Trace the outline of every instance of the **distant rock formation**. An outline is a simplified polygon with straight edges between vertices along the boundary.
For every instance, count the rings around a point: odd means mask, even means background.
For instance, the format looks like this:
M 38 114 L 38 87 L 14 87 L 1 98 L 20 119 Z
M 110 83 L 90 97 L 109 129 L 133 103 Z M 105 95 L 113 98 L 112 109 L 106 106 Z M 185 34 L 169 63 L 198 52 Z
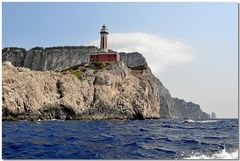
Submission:
M 213 111 L 210 115 L 211 120 L 212 119 L 216 119 L 216 115 Z
M 202 120 L 209 119 L 209 115 L 201 110 L 200 106 L 197 104 L 190 102 L 186 102 L 182 99 L 175 98 L 171 97 L 170 93 L 169 93 L 168 89 L 165 88 L 162 83 L 158 80 L 158 85 L 160 92 L 160 113 L 162 118 L 172 118 L 185 119 L 185 118 L 193 120 Z
M 186 102 L 182 99 L 174 98 L 172 98 L 174 106 L 173 104 L 173 106 L 176 111 L 177 118 L 187 118 L 193 120 L 202 120 L 209 119 L 209 118 L 208 114 L 202 111 L 199 105 L 191 102 Z
M 32 120 L 57 118 L 55 119 L 136 119 L 159 118 L 187 118 L 195 120 L 207 119 L 210 117 L 201 110 L 199 105 L 176 98 L 172 98 L 169 92 L 157 78 L 152 73 L 146 62 L 145 58 L 140 53 L 120 53 L 122 58 L 122 62 L 114 63 L 96 67 L 92 67 L 92 65 L 72 67 L 73 66 L 87 61 L 89 55 L 99 50 L 95 47 L 60 47 L 42 48 L 39 47 L 28 50 L 20 48 L 3 48 L 3 61 L 11 61 L 13 65 L 19 67 L 12 67 L 8 65 L 3 65 L 3 120 L 12 120 L 25 119 Z M 63 72 L 53 72 L 60 71 L 69 67 L 73 68 Z

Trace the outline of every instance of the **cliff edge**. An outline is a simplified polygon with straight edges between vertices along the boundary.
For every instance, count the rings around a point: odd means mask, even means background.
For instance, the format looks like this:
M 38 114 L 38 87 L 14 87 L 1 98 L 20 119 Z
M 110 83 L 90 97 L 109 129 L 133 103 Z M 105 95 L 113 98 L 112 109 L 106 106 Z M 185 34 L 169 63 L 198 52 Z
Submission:
M 88 49 L 90 54 L 98 50 L 96 47 L 55 47 L 51 48 L 35 48 L 28 51 L 20 48 L 3 48 L 3 61 L 11 61 L 14 66 L 12 66 L 7 63 L 3 64 L 3 120 L 17 120 L 21 119 L 26 120 L 69 119 L 133 119 L 168 118 L 185 118 L 197 120 L 202 119 L 207 119 L 210 117 L 201 110 L 199 105 L 172 97 L 169 92 L 157 78 L 152 73 L 146 62 L 145 58 L 140 53 L 120 53 L 123 61 L 108 63 L 86 63 L 83 65 L 76 65 L 83 63 L 87 57 L 84 51 Z M 82 53 L 78 52 L 82 49 Z
M 89 62 L 89 58 L 91 54 L 96 54 L 100 51 L 97 47 L 93 46 L 61 46 L 57 47 L 45 47 L 47 48 L 37 47 L 32 48 L 29 50 L 22 48 L 13 47 L 3 48 L 2 51 L 2 61 L 11 61 L 14 66 L 19 67 L 25 67 L 33 70 L 40 71 L 61 71 L 72 66 L 77 65 L 83 63 Z M 121 60 L 129 67 L 148 65 L 145 59 L 139 52 L 128 53 L 120 52 Z M 110 52 L 113 50 L 109 50 Z
M 94 63 L 87 66 L 80 66 L 76 69 L 71 69 L 60 72 L 48 72 L 32 71 L 26 68 L 17 67 L 13 67 L 6 65 L 3 66 L 3 120 L 11 120 L 26 119 L 30 120 L 61 119 L 135 119 L 156 118 L 160 118 L 160 101 L 157 80 L 148 68 L 141 70 L 128 69 L 122 62 L 104 64 Z

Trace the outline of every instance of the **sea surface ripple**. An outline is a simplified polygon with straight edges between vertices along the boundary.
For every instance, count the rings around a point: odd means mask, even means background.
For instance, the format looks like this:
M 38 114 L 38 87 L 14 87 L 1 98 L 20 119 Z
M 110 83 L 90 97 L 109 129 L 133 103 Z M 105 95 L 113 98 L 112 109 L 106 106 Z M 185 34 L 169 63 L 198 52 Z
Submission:
M 184 121 L 173 119 L 157 119 L 153 120 L 138 120 L 118 121 L 114 120 L 108 121 L 104 120 L 98 121 L 62 121 L 60 120 L 35 122 L 19 121 L 13 122 L 3 121 L 2 126 L 2 139 L 3 159 L 238 159 L 238 119 L 204 120 L 206 121 Z

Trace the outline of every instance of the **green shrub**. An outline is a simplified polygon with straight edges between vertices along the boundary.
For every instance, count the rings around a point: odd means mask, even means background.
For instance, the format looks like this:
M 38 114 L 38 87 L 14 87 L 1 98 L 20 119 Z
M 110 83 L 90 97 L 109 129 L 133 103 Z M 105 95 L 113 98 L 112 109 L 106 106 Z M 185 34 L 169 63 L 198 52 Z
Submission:
M 77 76 L 78 79 L 82 79 L 82 74 L 84 73 L 80 70 L 70 70 L 70 73 L 76 76 Z
M 106 69 L 107 67 L 110 63 L 111 62 L 93 62 L 89 64 L 85 67 L 95 70 Z
M 93 72 L 95 75 L 98 71 L 105 70 L 106 70 L 108 66 L 112 63 L 114 62 L 92 62 L 88 64 L 81 64 L 70 67 L 61 71 L 64 75 L 67 72 L 69 72 L 74 75 L 78 77 L 78 79 L 82 79 L 82 75 L 85 71 L 86 73 L 86 68 L 88 68 L 94 70 Z
M 62 70 L 62 72 L 71 70 L 75 70 L 80 69 L 78 68 L 82 65 L 77 65 L 73 66 L 69 68 Z
M 81 65 L 76 65 L 66 69 L 62 70 L 61 73 L 66 74 L 68 72 L 72 74 L 73 75 L 77 76 L 77 78 L 81 80 L 82 78 L 82 74 L 87 70 L 83 67 L 82 66 L 84 65 L 79 64 Z

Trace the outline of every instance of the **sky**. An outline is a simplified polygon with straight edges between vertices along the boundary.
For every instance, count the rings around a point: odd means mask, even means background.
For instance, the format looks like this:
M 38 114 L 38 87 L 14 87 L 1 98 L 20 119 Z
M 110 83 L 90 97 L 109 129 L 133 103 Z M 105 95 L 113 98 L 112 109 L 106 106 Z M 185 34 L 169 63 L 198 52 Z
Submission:
M 146 3 L 57 3 L 22 3 L 4 2 L 2 6 L 3 13 L 2 20 L 2 46 L 7 47 L 12 46 L 17 47 L 21 47 L 29 49 L 38 46 L 46 47 L 50 46 L 73 45 L 94 45 L 99 46 L 99 32 L 102 25 L 105 23 L 109 30 L 109 48 L 118 51 L 137 51 L 143 54 L 153 72 L 170 92 L 173 97 L 177 97 L 200 105 L 202 110 L 208 113 L 215 112 L 219 118 L 229 118 L 238 117 L 238 15 L 238 8 L 237 3 Z

